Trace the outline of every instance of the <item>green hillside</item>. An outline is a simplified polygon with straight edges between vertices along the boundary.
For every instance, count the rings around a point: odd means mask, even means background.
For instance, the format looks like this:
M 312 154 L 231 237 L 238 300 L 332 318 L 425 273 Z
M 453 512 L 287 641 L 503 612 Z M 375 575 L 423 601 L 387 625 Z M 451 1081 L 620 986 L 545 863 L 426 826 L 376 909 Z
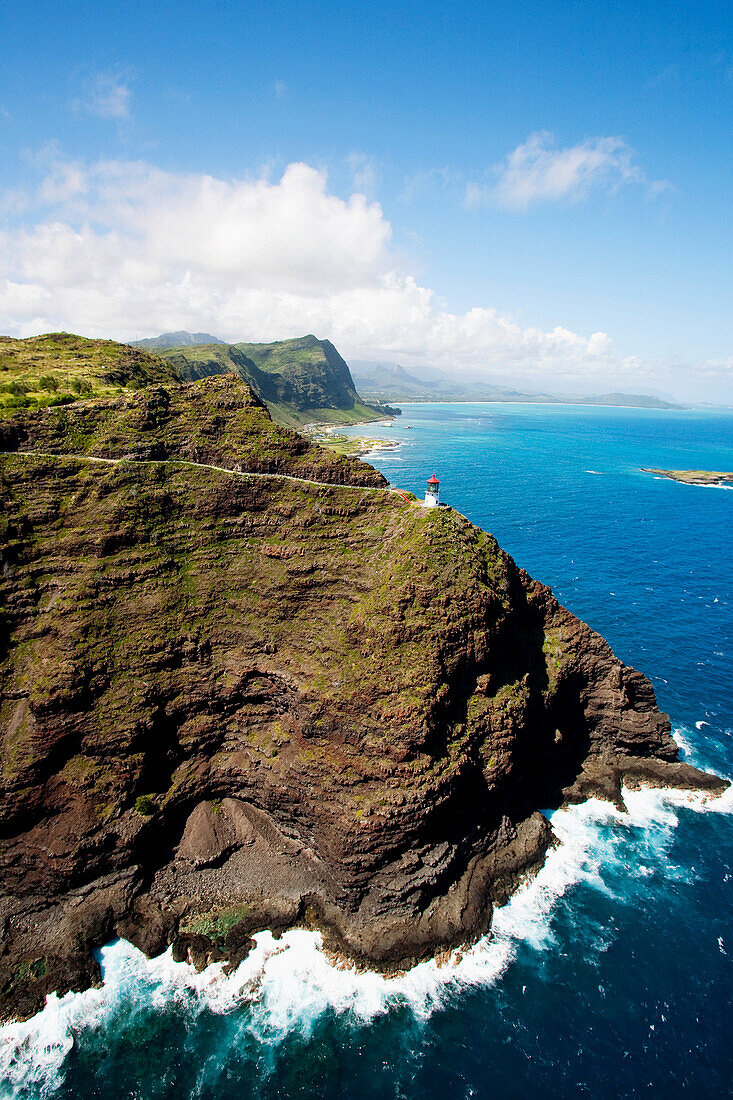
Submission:
M 355 423 L 377 418 L 393 411 L 363 402 L 356 390 L 348 366 L 331 342 L 309 336 L 266 344 L 198 345 L 159 350 L 159 354 L 172 364 L 179 376 L 187 380 L 194 380 L 216 374 L 233 372 L 246 381 L 267 404 L 275 421 L 281 424 L 295 426 L 312 422 Z
M 274 420 L 282 426 L 299 427 L 313 422 L 342 424 L 370 421 L 393 411 L 385 407 L 366 404 L 357 394 L 348 366 L 330 342 L 311 336 L 269 344 L 205 344 L 148 350 L 106 340 L 86 338 L 68 333 L 52 333 L 25 339 L 0 337 L 0 416 L 24 409 L 37 409 L 65 405 L 83 398 L 119 395 L 124 389 L 137 389 L 153 384 L 174 384 L 199 380 L 213 375 L 234 374 L 247 383 L 268 406 Z
M 120 393 L 123 388 L 136 389 L 155 383 L 169 383 L 178 381 L 174 368 L 159 358 L 143 350 L 107 340 L 85 338 L 71 334 L 60 332 L 22 339 L 0 336 L 0 415 L 9 415 L 20 409 L 35 409 L 63 405 L 87 397 L 104 397 Z

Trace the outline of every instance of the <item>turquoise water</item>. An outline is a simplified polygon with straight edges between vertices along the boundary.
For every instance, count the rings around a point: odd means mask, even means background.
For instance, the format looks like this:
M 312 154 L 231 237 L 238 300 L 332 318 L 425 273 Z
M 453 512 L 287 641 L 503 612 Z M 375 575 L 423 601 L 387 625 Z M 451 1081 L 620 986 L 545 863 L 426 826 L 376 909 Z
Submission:
M 424 965 L 395 981 L 335 970 L 327 964 L 312 933 L 289 932 L 279 944 L 263 933 L 252 956 L 229 978 L 213 968 L 199 976 L 166 956 L 150 964 L 125 943 L 112 944 L 101 953 L 105 988 L 53 1002 L 34 1021 L 5 1030 L 0 1053 L 3 1095 L 68 1097 L 386 1098 L 730 1095 L 733 1076 L 731 1030 L 733 987 L 733 798 L 707 804 L 657 792 L 630 796 L 627 816 L 597 802 L 552 815 L 561 842 L 536 880 L 495 915 L 494 936 L 447 966 Z M 393 427 L 361 426 L 352 432 L 401 440 L 400 449 L 371 458 L 391 480 L 420 494 L 433 471 L 441 479 L 441 497 L 496 536 L 517 561 L 609 640 L 619 657 L 649 674 L 689 760 L 733 776 L 733 552 L 733 491 L 681 485 L 641 473 L 638 467 L 733 469 L 733 414 L 478 404 L 408 406 Z

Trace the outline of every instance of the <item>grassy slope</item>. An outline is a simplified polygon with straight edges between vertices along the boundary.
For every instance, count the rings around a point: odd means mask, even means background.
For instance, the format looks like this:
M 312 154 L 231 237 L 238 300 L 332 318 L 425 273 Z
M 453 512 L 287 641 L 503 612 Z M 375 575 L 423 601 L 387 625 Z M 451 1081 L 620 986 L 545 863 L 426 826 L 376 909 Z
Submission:
M 241 353 L 237 353 L 231 345 L 194 345 L 159 349 L 160 356 L 170 363 L 178 375 L 188 381 L 195 381 L 207 377 L 230 373 L 236 374 L 254 388 L 257 371 L 254 363 Z
M 319 341 L 313 336 L 271 344 L 249 345 L 204 345 L 160 350 L 160 354 L 106 340 L 95 340 L 65 333 L 52 333 L 20 340 L 0 336 L 0 417 L 24 409 L 32 410 L 69 404 L 84 397 L 106 398 L 156 383 L 175 384 L 181 380 L 192 381 L 215 375 L 235 373 L 267 403 L 275 422 L 295 429 L 309 423 L 357 423 L 376 419 L 385 412 L 362 402 L 354 388 L 347 365 L 328 341 Z
M 267 404 L 276 422 L 291 427 L 297 427 L 309 423 L 356 423 L 377 419 L 384 411 L 362 402 L 356 391 L 347 365 L 330 342 L 310 336 L 267 344 L 203 345 L 181 348 L 161 349 L 160 354 L 171 362 L 182 377 L 191 380 L 215 374 L 234 372 L 247 382 Z
M 144 784 L 144 756 L 128 756 L 126 770 L 113 757 L 122 740 L 140 741 L 138 723 L 145 726 L 144 751 L 155 757 L 156 741 L 149 699 L 138 692 L 141 677 L 164 692 L 179 666 L 164 655 L 191 637 L 206 639 L 221 670 L 228 667 L 226 652 L 240 650 L 262 655 L 265 637 L 318 715 L 326 702 L 345 716 L 359 714 L 368 738 L 357 764 L 369 778 L 380 780 L 391 752 L 405 733 L 405 717 L 437 696 L 454 664 L 465 660 L 464 639 L 445 631 L 448 620 L 484 632 L 490 630 L 507 592 L 509 562 L 491 538 L 455 513 L 412 508 L 398 497 L 384 492 L 266 481 L 236 481 L 215 470 L 165 465 L 90 466 L 61 455 L 52 459 L 5 456 L 0 463 L 0 489 L 9 510 L 3 524 L 16 564 L 9 586 L 21 567 L 41 611 L 20 625 L 17 601 L 9 602 L 6 626 L 15 643 L 2 668 L 7 684 L 29 687 L 36 705 L 81 705 L 81 722 L 90 727 L 101 788 L 93 797 L 115 816 Z M 19 728 L 2 745 L 0 776 L 16 790 L 16 799 L 30 798 L 47 745 L 34 740 L 31 729 Z M 459 737 L 447 760 L 426 750 L 404 764 L 404 782 L 432 777 L 456 765 L 465 745 Z M 261 754 L 269 759 L 286 745 L 281 729 L 261 728 Z M 92 716 L 82 695 L 95 675 L 99 680 Z M 366 688 L 373 699 L 390 699 L 371 716 L 363 713 Z M 161 797 L 176 799 L 184 766 Z M 314 754 L 300 736 L 288 756 Z M 60 589 L 51 614 L 47 610 L 49 594 Z M 18 804 L 5 804 L 5 817 L 18 813 Z M 444 606 L 446 594 L 454 597 L 447 621 Z M 199 705 L 185 689 L 185 705 Z M 495 613 L 484 621 L 487 600 Z M 369 795 L 384 796 L 381 785 Z
M 108 397 L 122 392 L 123 388 L 137 389 L 152 383 L 174 383 L 178 380 L 172 367 L 159 358 L 142 350 L 107 340 L 93 340 L 66 333 L 51 333 L 25 339 L 0 338 L 0 415 L 11 415 L 19 409 L 34 409 L 66 404 L 85 396 Z
M 20 410 L 0 423 L 0 450 L 79 455 L 115 459 L 127 458 L 148 461 L 178 460 L 267 473 L 284 473 L 317 481 L 383 486 L 387 482 L 370 466 L 331 452 L 273 422 L 265 405 L 237 378 L 230 374 L 193 383 L 148 387 L 136 393 L 126 393 L 105 401 L 89 400 L 49 411 Z

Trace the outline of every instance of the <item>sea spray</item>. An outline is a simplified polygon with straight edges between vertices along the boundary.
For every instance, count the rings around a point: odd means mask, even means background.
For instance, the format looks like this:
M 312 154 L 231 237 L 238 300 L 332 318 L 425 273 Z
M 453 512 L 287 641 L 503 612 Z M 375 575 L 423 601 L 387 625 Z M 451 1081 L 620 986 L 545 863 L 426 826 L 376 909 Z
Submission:
M 429 960 L 394 978 L 335 964 L 323 953 L 320 934 L 295 928 L 276 938 L 268 931 L 257 934 L 255 948 L 234 972 L 227 974 L 222 964 L 213 964 L 198 973 L 189 964 L 174 962 L 170 951 L 150 961 L 129 943 L 118 940 L 99 951 L 104 986 L 77 994 L 50 996 L 44 1010 L 27 1022 L 8 1025 L 0 1031 L 0 1085 L 3 1097 L 50 1097 L 63 1088 L 66 1064 L 75 1043 L 125 1032 L 149 1012 L 178 1012 L 188 1017 L 190 1027 L 203 1012 L 237 1018 L 237 1033 L 270 1050 L 295 1031 L 307 1040 L 320 1018 L 327 1012 L 340 1016 L 345 1025 L 358 1027 L 390 1011 L 407 1010 L 418 1020 L 427 1021 L 433 1012 L 459 997 L 465 988 L 496 986 L 521 949 L 538 957 L 555 946 L 554 918 L 560 898 L 580 884 L 627 902 L 636 888 L 648 890 L 645 880 L 663 871 L 665 880 L 687 874 L 667 856 L 681 815 L 686 810 L 732 814 L 733 796 L 730 790 L 718 800 L 688 792 L 644 788 L 623 791 L 628 813 L 595 799 L 550 814 L 559 845 L 551 850 L 541 871 L 495 912 L 491 933 L 467 949 L 454 951 L 439 962 Z M 608 945 L 597 929 L 586 925 L 578 930 L 589 950 L 603 951 Z

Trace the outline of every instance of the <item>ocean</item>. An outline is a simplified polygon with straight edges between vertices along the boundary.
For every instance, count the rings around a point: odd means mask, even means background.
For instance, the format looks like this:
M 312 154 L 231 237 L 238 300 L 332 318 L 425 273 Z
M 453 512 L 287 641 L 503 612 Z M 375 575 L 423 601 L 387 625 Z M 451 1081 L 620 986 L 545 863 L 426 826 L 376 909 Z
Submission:
M 151 962 L 119 940 L 100 951 L 104 988 L 52 999 L 35 1019 L 0 1030 L 0 1095 L 6 1097 L 203 1098 L 325 1098 L 329 1100 L 558 1097 L 723 1096 L 733 1093 L 733 796 L 714 801 L 672 792 L 644 791 L 628 794 L 626 815 L 598 800 L 552 814 L 560 842 L 537 877 L 495 913 L 492 934 L 442 967 L 428 962 L 393 980 L 329 965 L 313 932 L 291 931 L 278 941 L 262 932 L 250 957 L 230 976 L 215 965 L 200 974 L 165 955 Z M 368 458 L 396 484 L 422 495 L 427 477 L 438 474 L 443 500 L 492 533 L 517 562 L 552 588 L 562 603 L 606 637 L 620 658 L 650 676 L 687 760 L 733 778 L 733 491 L 678 484 L 640 471 L 640 467 L 733 470 L 733 413 L 502 404 L 409 404 L 393 426 L 358 426 L 350 434 L 399 439 L 400 447 Z

